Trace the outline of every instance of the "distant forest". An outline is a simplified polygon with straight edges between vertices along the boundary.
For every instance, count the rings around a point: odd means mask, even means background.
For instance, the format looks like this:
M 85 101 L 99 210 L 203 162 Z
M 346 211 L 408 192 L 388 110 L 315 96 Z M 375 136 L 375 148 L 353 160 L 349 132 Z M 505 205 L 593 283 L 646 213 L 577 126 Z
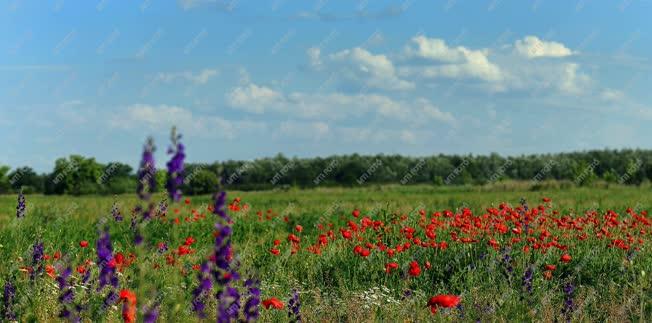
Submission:
M 386 184 L 481 185 L 508 180 L 529 181 L 534 186 L 551 180 L 560 181 L 569 185 L 589 185 L 597 181 L 627 185 L 640 185 L 652 179 L 652 150 L 596 150 L 582 152 L 528 155 L 504 157 L 497 154 L 485 155 L 438 155 L 423 157 L 409 157 L 397 155 L 376 155 L 362 156 L 357 154 L 319 158 L 288 158 L 282 155 L 250 161 L 239 161 L 231 160 L 206 164 L 189 163 L 185 164 L 183 194 L 211 194 L 220 183 L 225 189 L 254 190 L 295 187 L 308 188 L 323 186 L 352 186 Z M 51 173 L 39 174 L 29 167 L 21 167 L 13 170 L 6 166 L 0 166 L 0 193 L 10 193 L 14 192 L 81 195 L 86 194 L 121 194 L 135 191 L 137 185 L 136 171 L 130 166 L 119 162 L 101 163 L 92 158 L 74 155 L 58 159 Z M 165 190 L 166 173 L 165 165 L 160 165 L 157 171 L 157 190 Z

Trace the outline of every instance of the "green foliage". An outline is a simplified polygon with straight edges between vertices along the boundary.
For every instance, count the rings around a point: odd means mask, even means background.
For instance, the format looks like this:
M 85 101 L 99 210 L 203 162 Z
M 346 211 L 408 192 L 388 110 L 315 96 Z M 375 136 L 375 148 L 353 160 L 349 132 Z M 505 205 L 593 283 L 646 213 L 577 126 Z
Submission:
M 201 171 L 201 188 L 195 188 L 188 182 L 181 187 L 185 194 L 205 194 L 216 177 L 226 189 L 252 190 L 279 189 L 291 187 L 305 188 L 339 186 L 345 187 L 370 186 L 381 184 L 428 184 L 437 186 L 448 185 L 494 185 L 498 182 L 511 180 L 529 182 L 535 190 L 541 189 L 543 181 L 547 185 L 566 186 L 570 185 L 587 186 L 603 185 L 605 182 L 618 185 L 640 185 L 652 179 L 652 150 L 603 150 L 584 152 L 503 157 L 497 154 L 485 156 L 463 155 L 439 155 L 424 157 L 411 157 L 396 155 L 339 155 L 322 158 L 289 158 L 281 154 L 270 158 L 262 158 L 250 161 L 238 161 L 230 160 L 208 164 L 186 164 L 186 175 L 192 179 L 195 173 Z M 136 184 L 134 170 L 130 165 L 114 162 L 103 164 L 81 155 L 56 160 L 53 171 L 48 174 L 36 174 L 30 167 L 22 167 L 9 172 L 5 167 L 0 174 L 0 193 L 16 192 L 22 188 L 31 192 L 43 192 L 47 194 L 116 194 L 135 191 Z M 165 168 L 160 166 L 156 174 L 158 192 L 163 191 L 167 177 Z M 559 180 L 559 184 L 549 184 Z

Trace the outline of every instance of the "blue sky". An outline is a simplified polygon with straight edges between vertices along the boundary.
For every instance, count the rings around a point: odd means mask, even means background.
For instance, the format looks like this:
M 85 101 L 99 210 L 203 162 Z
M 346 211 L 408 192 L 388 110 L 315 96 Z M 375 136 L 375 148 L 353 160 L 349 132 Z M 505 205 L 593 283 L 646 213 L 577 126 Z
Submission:
M 29 165 L 40 171 L 50 171 L 56 158 L 74 154 L 93 156 L 102 162 L 120 161 L 136 165 L 146 136 L 152 135 L 158 144 L 157 160 L 164 161 L 170 126 L 177 125 L 188 148 L 188 160 L 194 162 L 265 157 L 280 153 L 298 157 L 351 153 L 396 153 L 421 156 L 442 153 L 515 154 L 610 148 L 652 148 L 652 96 L 650 88 L 652 72 L 651 1 L 620 0 L 616 1 L 535 1 L 408 0 L 404 1 L 194 0 L 170 1 L 47 1 L 15 0 L 0 2 L 0 144 L 3 148 L 0 164 L 15 166 Z

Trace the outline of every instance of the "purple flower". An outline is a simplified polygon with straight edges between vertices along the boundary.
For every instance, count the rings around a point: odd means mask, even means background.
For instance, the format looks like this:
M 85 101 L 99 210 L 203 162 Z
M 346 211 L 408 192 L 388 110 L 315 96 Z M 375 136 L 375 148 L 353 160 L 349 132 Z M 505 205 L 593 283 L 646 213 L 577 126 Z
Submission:
M 98 291 L 102 290 L 105 286 L 110 284 L 112 287 L 117 288 L 118 284 L 115 267 L 113 259 L 113 251 L 108 228 L 106 228 L 100 235 L 100 239 L 98 239 L 96 245 L 98 260 L 97 262 L 100 269 L 99 278 L 99 284 Z
M 198 286 L 194 289 L 192 293 L 193 297 L 192 306 L 192 310 L 202 319 L 206 317 L 205 310 L 205 298 L 209 295 L 212 288 L 212 281 L 210 275 L 210 267 L 208 261 L 201 264 L 201 269 L 198 275 L 198 278 L 200 282 Z
M 156 186 L 156 172 L 153 154 L 155 150 L 153 139 L 149 137 L 144 147 L 142 158 L 139 169 L 137 173 L 138 181 L 137 192 L 139 197 L 143 200 L 149 200 L 150 197 Z
M 226 192 L 222 191 L 214 195 L 213 200 L 214 200 L 213 213 L 218 215 L 223 219 L 228 222 L 231 222 L 231 220 L 228 216 L 224 208 L 225 208 L 226 200 Z
M 123 217 L 120 211 L 116 202 L 114 202 L 112 208 L 112 216 L 114 217 L 115 221 L 119 222 L 123 220 Z
M 26 212 L 26 208 L 25 197 L 21 191 L 18 196 L 18 201 L 16 209 L 16 217 L 18 218 L 22 218 L 25 216 Z
M 573 297 L 574 290 L 575 288 L 571 282 L 567 282 L 564 287 L 565 300 L 564 304 L 564 308 L 562 309 L 562 313 L 566 315 L 567 322 L 571 322 L 571 317 L 574 306 Z
M 217 322 L 230 322 L 232 319 L 237 320 L 240 309 L 240 296 L 237 289 L 232 287 L 231 283 L 240 279 L 237 270 L 239 266 L 238 262 L 232 262 L 233 258 L 231 243 L 231 238 L 232 230 L 228 223 L 223 225 L 218 221 L 215 225 L 217 232 L 215 239 L 215 251 L 214 255 L 215 263 L 215 267 L 213 273 L 214 280 L 221 289 L 215 295 L 218 303 L 217 318 Z
M 146 323 L 153 323 L 157 321 L 159 314 L 159 303 L 155 303 L 150 306 L 145 308 L 144 314 L 143 317 L 143 322 Z
M 75 294 L 74 293 L 74 287 L 71 286 L 69 279 L 72 272 L 72 268 L 68 267 L 56 278 L 59 288 L 61 292 L 58 299 L 62 306 L 62 309 L 59 315 L 60 318 L 64 318 L 71 322 L 77 322 L 81 319 L 77 315 L 73 315 L 73 312 L 69 308 L 70 304 L 74 301 Z
M 15 299 L 16 289 L 14 285 L 10 281 L 6 281 L 4 286 L 3 301 L 2 318 L 9 321 L 16 321 L 16 316 L 13 310 L 14 303 Z
M 523 278 L 523 286 L 527 291 L 530 295 L 532 292 L 533 270 L 532 266 L 529 266 L 527 270 L 525 272 Z
M 260 300 L 261 292 L 259 287 L 261 283 L 256 279 L 247 279 L 244 284 L 248 291 L 249 296 L 244 305 L 243 313 L 246 321 L 249 322 L 255 321 L 258 319 L 260 310 Z
M 301 304 L 300 303 L 299 294 L 297 290 L 295 289 L 292 296 L 288 302 L 288 318 L 289 316 L 291 322 L 302 322 L 300 311 Z
M 176 133 L 176 127 L 173 127 L 171 134 L 172 146 L 168 149 L 168 153 L 173 155 L 169 162 L 167 164 L 167 179 L 166 188 L 172 201 L 177 202 L 181 199 L 181 192 L 180 188 L 183 183 L 184 177 L 184 166 L 185 152 L 184 154 L 185 147 L 178 141 L 181 139 L 181 135 Z
M 33 249 L 32 266 L 33 270 L 30 274 L 30 279 L 32 280 L 38 275 L 42 273 L 43 269 L 44 248 L 42 242 L 41 242 L 34 244 Z

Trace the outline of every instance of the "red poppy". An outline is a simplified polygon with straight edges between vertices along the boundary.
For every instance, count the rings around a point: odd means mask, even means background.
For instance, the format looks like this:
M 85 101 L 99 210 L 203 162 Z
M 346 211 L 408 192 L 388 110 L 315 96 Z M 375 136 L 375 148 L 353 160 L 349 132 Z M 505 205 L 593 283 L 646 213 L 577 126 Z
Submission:
M 76 271 L 80 274 L 84 274 L 86 272 L 86 268 L 82 265 L 81 265 L 77 267 Z
M 438 295 L 430 298 L 427 304 L 431 309 L 431 313 L 436 313 L 438 307 L 450 308 L 456 306 L 460 303 L 461 297 L 454 295 Z
M 56 278 L 57 272 L 56 274 L 56 269 L 51 265 L 46 265 L 45 272 L 46 270 L 47 275 L 51 277 L 52 278 Z
M 341 233 L 343 238 L 347 239 L 351 239 L 352 238 L 352 234 L 351 231 L 347 230 L 342 230 Z
M 417 261 L 412 261 L 410 264 L 409 274 L 414 277 L 418 277 L 420 275 L 421 271 L 421 269 Z
M 270 251 L 273 255 L 278 255 L 280 254 L 280 250 L 275 248 L 271 248 Z
M 388 274 L 391 270 L 394 270 L 398 268 L 399 266 L 399 264 L 395 262 L 392 262 L 385 265 L 385 270 Z
M 281 241 L 277 239 L 275 240 L 274 240 L 273 244 L 276 246 L 280 245 Z
M 360 210 L 356 209 L 352 211 L 352 215 L 357 218 L 357 216 L 358 218 L 360 214 Z
M 183 243 L 187 246 L 190 246 L 197 241 L 191 236 L 190 236 L 185 239 L 185 243 Z
M 556 268 L 557 267 L 553 264 L 549 264 L 545 266 L 546 271 L 547 270 L 554 271 Z
M 560 260 L 565 263 L 569 263 L 572 259 L 572 258 L 569 254 L 565 254 L 561 256 Z
M 262 301 L 263 306 L 267 309 L 273 308 L 276 309 L 283 309 L 284 307 L 284 303 L 276 298 L 275 297 L 271 297 L 273 298 L 266 299 Z
M 135 293 L 129 290 L 124 289 L 120 291 L 120 300 L 124 302 L 122 312 L 123 320 L 130 323 L 136 321 L 136 315 L 137 307 L 136 305 L 137 301 Z
M 189 205 L 191 202 L 189 198 L 186 198 L 184 202 L 185 202 L 186 205 Z
M 296 231 L 300 233 L 303 231 L 303 227 L 300 225 L 296 225 L 295 228 Z

